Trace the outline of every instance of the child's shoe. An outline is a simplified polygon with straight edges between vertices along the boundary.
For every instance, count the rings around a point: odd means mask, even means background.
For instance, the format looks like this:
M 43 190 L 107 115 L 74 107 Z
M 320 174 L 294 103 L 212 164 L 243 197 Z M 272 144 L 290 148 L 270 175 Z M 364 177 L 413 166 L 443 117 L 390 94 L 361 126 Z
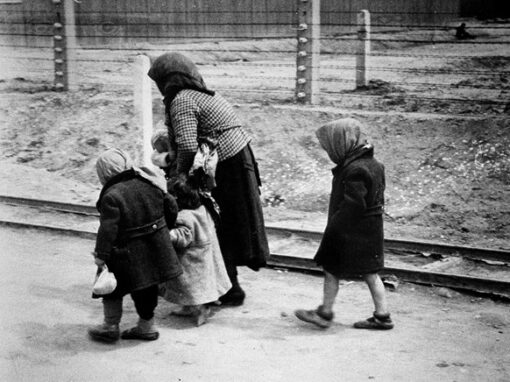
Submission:
M 181 306 L 181 307 L 177 309 L 172 311 L 171 314 L 173 315 L 185 317 L 189 317 L 194 315 L 196 311 L 195 307 L 190 305 L 184 305 L 186 306 Z
M 322 304 L 321 306 L 314 310 L 306 310 L 300 309 L 295 311 L 295 316 L 299 319 L 306 322 L 312 323 L 322 328 L 328 328 L 331 326 L 334 315 L 333 313 L 327 313 L 323 312 Z
M 389 313 L 385 314 L 379 314 L 374 312 L 372 317 L 368 318 L 368 319 L 356 322 L 353 326 L 358 329 L 386 330 L 392 329 L 394 326 Z
M 137 326 L 122 332 L 121 337 L 123 339 L 133 339 L 137 340 L 150 341 L 157 340 L 159 337 L 159 332 L 155 329 L 154 324 L 154 317 L 150 320 L 144 320 L 140 318 Z
M 195 311 L 194 318 L 195 324 L 197 327 L 202 325 L 206 323 L 210 315 L 210 309 L 208 306 L 202 305 L 198 305 L 200 306 L 195 307 Z
M 112 343 L 118 340 L 120 336 L 119 325 L 115 323 L 111 325 L 104 323 L 88 329 L 88 333 L 91 339 L 101 342 Z

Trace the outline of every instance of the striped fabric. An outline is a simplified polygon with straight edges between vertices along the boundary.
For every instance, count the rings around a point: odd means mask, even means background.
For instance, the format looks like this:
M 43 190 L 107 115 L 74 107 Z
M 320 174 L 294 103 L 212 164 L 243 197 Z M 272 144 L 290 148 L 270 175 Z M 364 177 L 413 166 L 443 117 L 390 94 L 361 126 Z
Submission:
M 220 162 L 237 154 L 248 144 L 250 138 L 243 128 L 231 105 L 219 93 L 212 96 L 194 90 L 186 89 L 179 92 L 171 104 L 166 117 L 170 140 L 174 141 L 177 147 L 177 172 L 186 173 L 192 165 L 194 156 L 198 148 L 197 137 L 210 137 L 218 140 L 218 157 Z

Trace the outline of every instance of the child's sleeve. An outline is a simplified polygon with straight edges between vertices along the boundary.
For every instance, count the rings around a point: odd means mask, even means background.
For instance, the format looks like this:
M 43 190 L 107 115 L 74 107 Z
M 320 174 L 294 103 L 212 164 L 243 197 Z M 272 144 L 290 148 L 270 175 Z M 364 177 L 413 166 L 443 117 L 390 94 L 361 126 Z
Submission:
M 118 206 L 114 199 L 108 195 L 105 195 L 101 200 L 99 208 L 100 216 L 100 224 L 96 240 L 95 252 L 97 257 L 103 260 L 107 260 L 112 252 L 113 244 L 117 238 L 120 218 L 120 211 Z
M 172 242 L 175 247 L 180 249 L 188 247 L 192 243 L 194 235 L 193 232 L 193 227 L 190 223 L 183 219 L 178 218 L 176 222 L 176 227 L 170 230 L 170 235 Z
M 177 203 L 174 197 L 167 193 L 166 193 L 164 197 L 164 213 L 165 219 L 168 229 L 172 229 L 175 225 L 178 212 L 178 208 Z

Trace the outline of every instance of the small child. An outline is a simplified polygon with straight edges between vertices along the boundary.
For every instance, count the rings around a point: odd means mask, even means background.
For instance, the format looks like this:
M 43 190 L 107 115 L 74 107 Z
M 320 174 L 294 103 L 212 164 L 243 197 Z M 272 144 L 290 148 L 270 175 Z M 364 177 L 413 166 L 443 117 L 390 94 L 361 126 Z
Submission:
M 197 137 L 197 151 L 194 157 L 193 162 L 188 175 L 193 178 L 202 192 L 210 192 L 216 187 L 215 176 L 216 168 L 218 163 L 217 140 L 206 137 Z M 175 169 L 177 152 L 176 148 L 166 130 L 159 130 L 154 133 L 151 139 L 153 151 L 151 158 L 152 163 L 164 171 L 167 179 L 171 178 L 177 174 Z
M 154 165 L 160 168 L 164 171 L 167 178 L 171 177 L 173 172 L 172 170 L 174 166 L 171 165 L 175 163 L 176 153 L 176 149 L 171 143 L 167 130 L 158 130 L 152 135 L 151 141 L 153 152 L 151 155 L 151 160 Z
M 383 242 L 383 212 L 385 181 L 384 166 L 375 159 L 373 146 L 368 144 L 361 130 L 363 125 L 354 118 L 345 118 L 326 124 L 317 130 L 316 135 L 322 147 L 337 166 L 333 169 L 333 181 L 330 199 L 327 225 L 319 248 L 314 260 L 323 267 L 325 275 L 323 293 L 323 303 L 316 310 L 296 310 L 295 314 L 300 320 L 312 323 L 325 329 L 331 325 L 334 315 L 332 310 L 338 291 L 340 278 L 362 275 L 369 288 L 375 307 L 372 317 L 355 323 L 353 327 L 361 329 L 392 329 L 393 325 L 387 306 L 384 284 L 378 274 L 384 265 Z
M 206 304 L 215 302 L 232 287 L 226 270 L 216 234 L 215 225 L 213 218 L 214 210 L 210 210 L 202 202 L 200 194 L 197 188 L 193 186 L 185 176 L 180 175 L 169 181 L 169 192 L 176 198 L 179 209 L 175 228 L 170 231 L 170 236 L 179 257 L 184 273 L 179 277 L 166 283 L 160 287 L 161 293 L 166 300 L 176 304 L 182 305 L 182 309 L 173 313 L 177 315 L 188 316 L 194 316 L 196 326 L 204 324 L 208 317 L 210 310 Z
M 100 221 L 94 253 L 95 262 L 98 267 L 107 266 L 117 279 L 117 288 L 110 294 L 102 296 L 92 295 L 96 298 L 103 297 L 104 323 L 89 329 L 88 333 L 93 340 L 105 342 L 114 342 L 120 339 L 155 340 L 160 336 L 154 325 L 154 311 L 158 302 L 158 285 L 178 276 L 183 272 L 172 244 L 167 227 L 173 227 L 177 216 L 177 203 L 166 191 L 166 182 L 147 169 L 133 167 L 129 156 L 123 151 L 116 149 L 109 149 L 100 155 L 96 164 L 97 174 L 103 186 L 97 204 L 100 215 Z M 123 296 L 130 293 L 139 316 L 138 325 L 120 334 L 119 329 L 122 313 Z

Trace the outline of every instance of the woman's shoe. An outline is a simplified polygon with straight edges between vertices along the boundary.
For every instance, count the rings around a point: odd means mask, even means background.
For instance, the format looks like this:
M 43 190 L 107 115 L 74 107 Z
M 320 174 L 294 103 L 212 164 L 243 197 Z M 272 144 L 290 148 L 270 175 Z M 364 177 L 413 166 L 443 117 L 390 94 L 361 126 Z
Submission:
M 358 329 L 386 330 L 391 330 L 394 326 L 389 314 L 378 314 L 374 312 L 372 317 L 368 318 L 368 319 L 356 322 L 353 326 Z
M 326 313 L 322 311 L 322 306 L 320 306 L 314 310 L 307 310 L 299 309 L 294 312 L 296 317 L 301 320 L 310 323 L 312 323 L 322 328 L 328 328 L 331 326 L 334 315 L 333 313 Z
M 110 325 L 108 324 L 102 324 L 89 329 L 88 332 L 90 338 L 96 341 L 110 343 L 116 342 L 120 336 L 119 325 L 115 324 Z
M 246 294 L 238 284 L 232 287 L 227 293 L 219 298 L 219 302 L 220 301 L 222 306 L 238 306 L 243 305 Z

